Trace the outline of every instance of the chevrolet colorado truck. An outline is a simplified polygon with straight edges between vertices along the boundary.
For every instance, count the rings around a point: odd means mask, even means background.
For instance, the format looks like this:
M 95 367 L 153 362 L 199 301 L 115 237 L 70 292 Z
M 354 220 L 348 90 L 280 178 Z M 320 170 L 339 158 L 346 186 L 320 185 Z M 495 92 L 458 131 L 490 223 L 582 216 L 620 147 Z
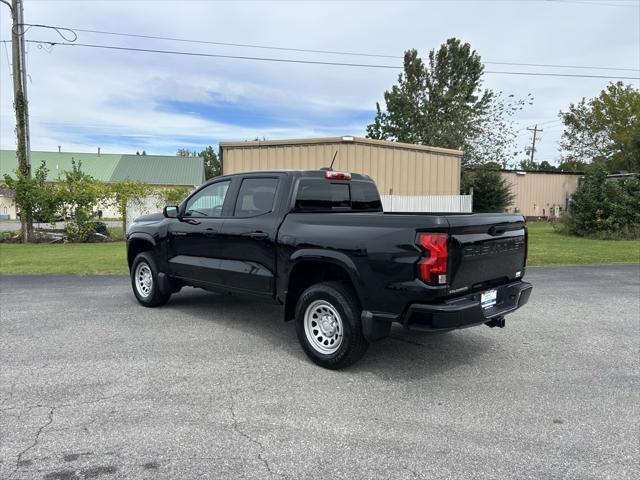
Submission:
M 504 327 L 504 316 L 526 304 L 533 286 L 523 281 L 527 254 L 527 232 L 524 217 L 514 214 L 385 213 L 375 184 L 369 176 L 327 170 L 308 171 L 262 171 L 216 177 L 190 194 L 179 206 L 166 206 L 162 212 L 137 218 L 127 231 L 127 254 L 133 292 L 139 303 L 147 307 L 161 306 L 184 286 L 251 297 L 283 306 L 285 320 L 294 320 L 300 345 L 313 362 L 330 369 L 341 369 L 362 357 L 371 342 L 387 337 L 394 321 L 410 331 L 445 331 L 484 324 L 493 327 Z

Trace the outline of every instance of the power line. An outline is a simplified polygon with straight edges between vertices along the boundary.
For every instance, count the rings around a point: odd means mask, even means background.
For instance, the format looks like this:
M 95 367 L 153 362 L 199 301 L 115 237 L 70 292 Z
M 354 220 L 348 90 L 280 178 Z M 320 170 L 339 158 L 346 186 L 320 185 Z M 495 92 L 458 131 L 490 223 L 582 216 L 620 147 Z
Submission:
M 522 66 L 543 67 L 559 68 L 578 69 L 608 70 L 613 71 L 625 71 L 640 72 L 640 69 L 627 68 L 611 67 L 589 66 L 564 65 L 554 64 L 545 64 L 527 63 L 505 62 L 492 62 L 486 61 L 485 64 L 506 65 Z
M 83 47 L 88 48 L 138 52 L 166 54 L 199 57 L 233 59 L 256 61 L 284 63 L 303 64 L 367 68 L 390 69 L 400 70 L 404 67 L 395 65 L 352 63 L 308 60 L 264 57 L 230 55 L 155 49 L 128 47 L 109 45 L 78 43 L 56 42 L 37 40 L 27 40 L 27 42 L 55 46 Z M 493 71 L 485 70 L 484 73 L 491 74 L 554 77 L 583 78 L 618 79 L 629 80 L 640 80 L 640 76 L 636 77 L 604 75 L 570 74 L 534 72 L 502 71 Z
M 68 42 L 75 42 L 78 38 L 76 33 L 72 29 L 58 26 L 54 26 L 42 24 L 30 24 L 25 23 L 21 24 L 18 24 L 17 27 L 22 29 L 22 31 L 18 32 L 15 27 L 11 29 L 12 31 L 16 30 L 15 33 L 19 36 L 24 36 L 30 29 L 34 27 L 48 29 L 56 31 L 60 37 L 64 40 Z M 67 37 L 63 32 L 67 32 L 71 34 L 71 37 Z M 23 27 L 27 27 L 26 29 Z
M 251 48 L 273 50 L 328 54 L 354 56 L 385 58 L 404 58 L 396 55 L 373 54 L 369 53 L 325 50 L 285 47 L 238 43 L 211 41 L 149 35 L 125 33 L 95 30 L 71 28 L 77 32 L 90 33 L 117 36 L 140 38 L 189 43 Z
M 579 5 L 583 5 L 590 6 L 588 5 L 597 6 L 617 7 L 630 8 L 640 8 L 640 4 L 637 4 L 639 2 L 635 2 L 636 4 L 630 4 L 631 2 L 626 4 L 614 3 L 599 1 L 577 0 L 546 0 L 550 2 L 561 3 L 570 3 Z
M 486 3 L 514 3 L 517 1 L 523 1 L 531 3 L 554 2 L 587 5 L 618 7 L 627 7 L 631 5 L 616 3 L 611 3 L 604 1 L 574 0 L 182 0 L 186 2 L 190 1 L 192 3 L 228 3 L 240 1 L 247 3 L 260 3 L 270 1 L 277 3 L 371 3 L 390 3 L 394 2 L 413 3 L 445 3 L 449 2 L 466 3 L 476 2 L 480 1 Z M 93 1 L 97 3 L 116 2 L 144 3 L 151 2 L 175 2 L 175 0 L 27 0 L 30 2 L 55 2 L 65 1 L 69 3 Z
M 550 124 L 559 123 L 563 121 L 562 119 L 553 119 L 555 120 L 550 120 L 542 122 L 537 122 L 537 125 L 546 125 Z M 526 126 L 515 131 L 518 132 L 530 129 L 529 128 L 529 126 Z
M 8 71 L 10 78 L 12 75 L 11 71 L 12 69 L 12 64 L 9 58 L 8 47 L 7 49 L 7 44 L 5 41 L 4 45 L 4 49 L 6 57 L 7 64 L 9 68 L 8 67 Z
M 373 53 L 329 50 L 287 47 L 267 45 L 213 41 L 162 36 L 117 32 L 67 27 L 51 27 L 47 27 L 77 32 L 116 36 L 188 43 L 260 49 L 270 50 L 337 55 L 366 57 L 377 58 L 402 59 L 403 56 Z M 613 67 L 568 65 L 513 62 L 504 62 L 484 61 L 485 64 L 539 67 L 556 68 L 579 69 L 640 72 L 640 69 Z

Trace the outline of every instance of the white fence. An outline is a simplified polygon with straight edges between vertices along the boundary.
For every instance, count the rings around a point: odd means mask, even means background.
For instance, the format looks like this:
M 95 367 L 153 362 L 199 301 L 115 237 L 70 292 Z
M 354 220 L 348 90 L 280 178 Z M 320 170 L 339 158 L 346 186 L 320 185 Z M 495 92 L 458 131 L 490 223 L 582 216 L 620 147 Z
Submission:
M 161 212 L 164 205 L 164 199 L 160 196 L 154 195 L 150 195 L 135 201 L 129 201 L 127 204 L 127 229 L 135 218 L 152 213 Z
M 381 197 L 384 211 L 391 212 L 427 212 L 472 213 L 472 195 L 450 195 L 416 196 L 384 195 Z

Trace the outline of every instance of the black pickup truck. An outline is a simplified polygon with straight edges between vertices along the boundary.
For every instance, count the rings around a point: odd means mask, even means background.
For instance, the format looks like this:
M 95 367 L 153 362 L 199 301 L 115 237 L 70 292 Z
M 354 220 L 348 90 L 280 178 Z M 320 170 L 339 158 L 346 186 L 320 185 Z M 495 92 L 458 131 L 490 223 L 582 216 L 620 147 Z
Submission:
M 504 315 L 527 303 L 533 286 L 522 281 L 527 257 L 527 232 L 523 216 L 512 214 L 384 213 L 375 183 L 367 176 L 329 170 L 313 171 L 270 171 L 235 174 L 215 178 L 190 194 L 180 206 L 165 206 L 163 213 L 137 218 L 127 232 L 128 261 L 133 291 L 140 304 L 149 307 L 161 306 L 184 286 L 248 296 L 284 306 L 284 320 L 295 320 L 299 341 L 310 359 L 324 367 L 338 369 L 353 363 L 364 354 L 370 342 L 386 337 L 395 321 L 412 331 L 444 331 L 478 325 L 504 327 Z

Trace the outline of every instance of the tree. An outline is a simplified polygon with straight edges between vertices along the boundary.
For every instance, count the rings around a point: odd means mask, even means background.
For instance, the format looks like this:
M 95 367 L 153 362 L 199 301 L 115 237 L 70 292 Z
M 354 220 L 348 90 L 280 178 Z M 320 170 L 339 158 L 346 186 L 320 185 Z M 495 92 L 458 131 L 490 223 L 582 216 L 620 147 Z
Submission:
M 577 173 L 583 172 L 587 169 L 588 165 L 587 163 L 581 160 L 571 159 L 563 159 L 558 166 L 558 171 L 573 172 L 579 172 Z
M 140 205 L 143 201 L 144 197 L 151 194 L 151 189 L 148 184 L 136 181 L 126 180 L 112 183 L 108 185 L 108 190 L 111 198 L 106 202 L 116 207 L 122 220 L 123 231 L 123 235 L 126 235 L 127 215 L 127 206 L 133 203 Z
M 205 171 L 205 178 L 208 180 L 221 174 L 221 165 L 218 156 L 211 146 L 207 146 L 204 150 L 201 151 L 199 156 L 204 159 Z
M 514 142 L 515 134 L 510 118 L 517 111 L 522 109 L 527 101 L 533 101 L 530 95 L 524 100 L 517 100 L 511 95 L 506 96 L 481 87 L 484 68 L 480 56 L 466 43 L 451 37 L 437 51 L 433 50 L 429 52 L 427 65 L 420 59 L 415 48 L 404 53 L 404 72 L 398 76 L 398 84 L 384 93 L 385 111 L 377 102 L 374 122 L 367 127 L 367 137 L 464 150 L 463 165 L 466 166 L 493 161 L 505 166 L 515 154 Z
M 640 184 L 639 177 L 619 178 L 608 178 L 606 169 L 601 165 L 591 166 L 580 183 L 577 190 L 572 197 L 568 213 L 563 223 L 567 233 L 579 236 L 587 236 L 601 238 L 640 238 L 640 232 Z
M 484 167 L 480 167 L 474 170 L 464 170 L 462 177 L 462 191 L 469 193 L 473 190 L 473 211 L 482 213 L 489 212 L 503 212 L 512 204 L 514 196 L 511 190 L 509 183 L 501 176 L 500 171 L 492 168 Z
M 558 169 L 557 167 L 549 163 L 548 161 L 544 160 L 538 164 L 539 166 L 538 170 L 543 171 L 557 171 Z
M 189 150 L 185 148 L 180 148 L 176 153 L 177 156 L 184 157 L 201 157 L 204 159 L 205 177 L 207 180 L 221 174 L 221 165 L 218 156 L 212 146 L 208 146 L 198 154 L 195 150 Z
M 527 171 L 557 171 L 559 168 L 551 164 L 545 160 L 538 163 L 528 158 L 519 162 L 518 167 L 519 169 Z
M 193 151 L 183 148 L 177 149 L 176 156 L 181 157 L 196 157 L 197 155 L 195 150 Z
M 35 215 L 38 219 L 53 223 L 54 219 L 60 207 L 60 200 L 52 184 L 47 181 L 48 169 L 43 161 L 40 166 L 33 172 L 33 176 L 25 174 L 24 170 L 20 169 L 16 171 L 16 178 L 12 178 L 9 174 L 4 175 L 4 185 L 15 192 L 15 203 L 20 208 L 21 217 L 34 218 Z M 28 240 L 33 240 L 33 234 Z
M 588 100 L 583 97 L 577 104 L 570 104 L 568 111 L 559 113 L 565 128 L 560 142 L 563 163 L 578 164 L 601 163 L 607 171 L 623 170 L 634 172 L 640 172 L 640 89 L 618 82 L 611 83 L 596 97 Z

